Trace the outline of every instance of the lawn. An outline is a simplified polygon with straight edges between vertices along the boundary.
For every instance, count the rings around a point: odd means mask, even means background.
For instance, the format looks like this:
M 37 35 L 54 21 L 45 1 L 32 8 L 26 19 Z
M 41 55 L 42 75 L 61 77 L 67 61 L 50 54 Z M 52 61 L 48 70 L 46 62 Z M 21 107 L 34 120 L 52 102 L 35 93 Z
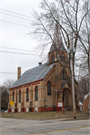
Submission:
M 11 113 L 1 113 L 1 117 L 7 118 L 11 118 L 24 119 L 33 119 L 36 120 L 34 119 L 39 120 L 56 119 L 60 119 L 67 118 L 73 119 L 73 112 L 71 111 L 65 112 L 63 115 L 63 112 L 59 111 L 58 113 L 56 112 L 22 112 L 18 113 L 20 112 L 14 113 L 13 112 L 11 117 Z M 86 112 L 82 111 L 84 112 L 77 111 L 76 114 L 77 119 L 84 119 L 89 118 L 89 112 Z

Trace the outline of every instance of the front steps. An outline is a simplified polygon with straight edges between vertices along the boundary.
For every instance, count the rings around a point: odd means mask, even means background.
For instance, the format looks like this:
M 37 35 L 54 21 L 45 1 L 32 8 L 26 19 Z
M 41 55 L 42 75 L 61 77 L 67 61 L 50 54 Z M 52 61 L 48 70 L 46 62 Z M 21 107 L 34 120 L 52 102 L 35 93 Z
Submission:
M 72 106 L 65 106 L 64 109 L 64 111 L 72 111 Z M 63 107 L 62 110 L 63 112 Z

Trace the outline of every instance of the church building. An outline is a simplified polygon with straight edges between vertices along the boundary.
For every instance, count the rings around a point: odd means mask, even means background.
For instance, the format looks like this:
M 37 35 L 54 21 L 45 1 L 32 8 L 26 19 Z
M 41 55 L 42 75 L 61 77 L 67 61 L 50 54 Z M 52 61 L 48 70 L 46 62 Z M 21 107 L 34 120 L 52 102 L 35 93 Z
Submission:
M 71 81 L 71 76 L 69 66 L 68 57 L 67 52 L 62 41 L 62 39 L 61 35 L 57 26 L 55 28 L 54 42 L 56 43 L 57 51 L 56 50 L 54 43 L 52 43 L 50 50 L 48 54 L 48 59 L 47 63 L 41 64 L 40 62 L 38 66 L 28 70 L 21 76 L 20 77 L 21 69 L 19 66 L 18 71 L 19 79 L 10 87 L 9 102 L 12 100 L 14 101 L 14 106 L 13 104 L 12 109 L 11 111 L 11 106 L 12 105 L 8 104 L 8 112 L 33 112 L 54 111 L 56 110 L 57 102 L 64 102 L 64 105 L 65 109 L 72 109 L 72 91 L 70 83 Z M 75 81 L 75 96 L 77 102 L 77 84 Z M 56 57 L 58 52 L 58 58 L 60 61 L 59 63 Z M 62 64 L 64 65 L 65 69 L 63 68 Z

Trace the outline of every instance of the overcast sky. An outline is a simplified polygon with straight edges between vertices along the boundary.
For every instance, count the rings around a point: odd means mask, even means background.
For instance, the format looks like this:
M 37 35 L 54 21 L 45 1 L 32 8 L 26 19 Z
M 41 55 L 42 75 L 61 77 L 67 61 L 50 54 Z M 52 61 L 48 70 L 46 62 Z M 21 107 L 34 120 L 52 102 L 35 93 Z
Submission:
M 39 65 L 37 63 L 43 61 L 43 63 L 45 62 L 44 59 L 46 57 L 41 57 L 38 53 L 37 55 L 37 51 L 35 51 L 35 46 L 36 48 L 38 44 L 36 40 L 32 39 L 29 34 L 30 28 L 30 22 L 32 18 L 33 9 L 38 12 L 39 12 L 39 8 L 38 8 L 40 0 L 1 0 L 0 7 L 0 86 L 5 81 L 8 79 L 17 79 L 17 67 L 21 67 L 22 68 L 21 71 L 23 73 L 27 70 Z M 21 54 L 15 54 L 17 53 L 23 53 Z M 26 54 L 30 54 L 31 55 L 26 55 Z M 12 53 L 13 52 L 15 53 Z

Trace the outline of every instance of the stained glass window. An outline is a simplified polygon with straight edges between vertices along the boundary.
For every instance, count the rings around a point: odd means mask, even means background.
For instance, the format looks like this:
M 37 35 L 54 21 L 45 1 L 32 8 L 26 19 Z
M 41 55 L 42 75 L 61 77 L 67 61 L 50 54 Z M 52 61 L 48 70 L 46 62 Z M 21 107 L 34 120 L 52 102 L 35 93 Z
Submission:
M 36 85 L 35 90 L 35 101 L 38 101 L 38 87 Z
M 51 62 L 54 62 L 55 61 L 55 57 L 53 53 L 51 57 Z
M 65 62 L 65 57 L 63 53 L 61 55 L 61 61 Z
M 51 83 L 52 82 L 48 81 L 47 86 L 47 95 L 51 95 Z
M 19 92 L 19 102 L 21 102 L 21 89 Z
M 66 72 L 63 68 L 62 73 L 62 80 L 66 80 Z
M 14 91 L 12 95 L 12 99 L 14 102 Z
M 29 100 L 29 91 L 27 87 L 26 94 L 26 102 L 30 101 Z

